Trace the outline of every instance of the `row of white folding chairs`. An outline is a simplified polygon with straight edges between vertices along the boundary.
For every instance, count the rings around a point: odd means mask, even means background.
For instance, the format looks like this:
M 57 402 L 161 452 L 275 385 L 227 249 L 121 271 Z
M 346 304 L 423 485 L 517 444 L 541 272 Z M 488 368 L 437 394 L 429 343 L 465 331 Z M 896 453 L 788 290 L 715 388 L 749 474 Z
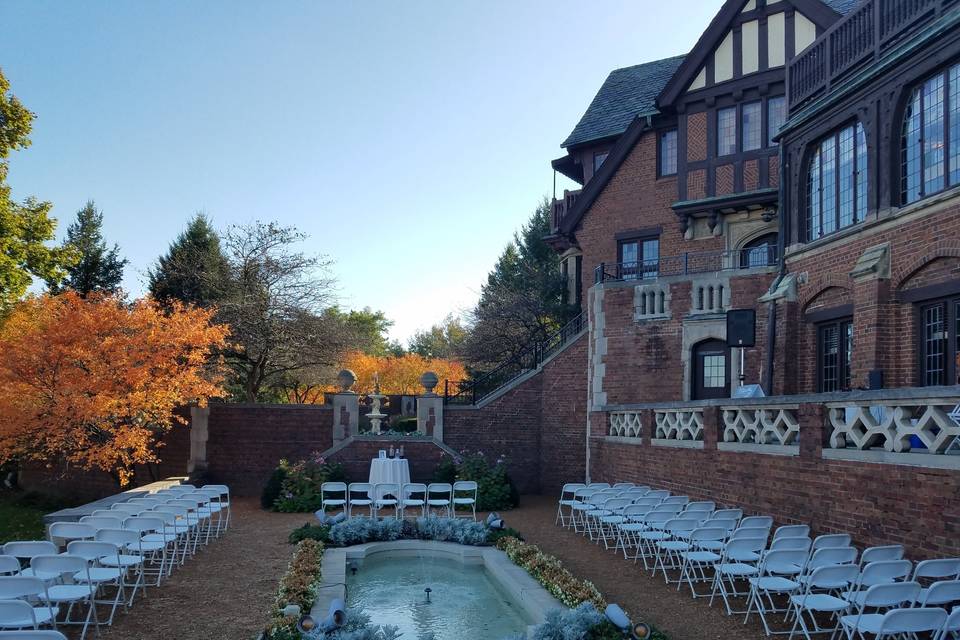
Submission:
M 847 584 L 860 600 L 867 596 L 865 589 L 877 583 L 908 577 L 912 565 L 903 559 L 903 546 L 895 545 L 867 548 L 861 555 L 851 545 L 850 534 L 825 534 L 811 541 L 808 525 L 786 525 L 778 528 L 767 546 L 773 519 L 768 516 L 743 517 L 740 509 L 714 510 L 711 502 L 692 503 L 685 497 L 623 483 L 612 486 L 601 483 L 586 485 L 573 483 L 565 485 L 559 502 L 556 523 L 577 528 L 580 523 L 592 537 L 595 530 L 606 543 L 608 528 L 618 529 L 617 548 L 627 552 L 631 535 L 637 548 L 636 557 L 643 557 L 646 569 L 650 558 L 653 572 L 661 571 L 666 581 L 671 583 L 668 570 L 678 570 L 677 589 L 688 583 L 693 597 L 721 595 L 729 613 L 750 613 L 731 611 L 729 597 L 748 594 L 751 606 L 757 606 L 769 635 L 770 631 L 765 615 L 773 604 L 769 591 L 773 587 L 790 591 L 809 589 L 813 573 L 836 563 L 853 563 L 859 582 Z M 960 600 L 960 559 L 941 559 L 919 563 L 912 573 L 913 580 L 941 580 L 920 591 L 919 605 L 944 605 Z M 767 556 L 773 558 L 773 574 L 760 579 L 758 573 Z M 750 579 L 751 593 L 736 592 L 735 580 Z M 696 582 L 712 582 L 710 594 L 697 594 Z M 795 623 L 809 637 L 801 615 L 793 612 Z M 758 585 L 765 588 L 764 598 L 754 593 Z M 786 580 L 787 566 L 798 581 Z M 855 631 L 858 627 L 848 618 L 843 623 Z M 630 495 L 633 490 L 644 495 L 638 499 Z M 789 563 L 781 559 L 789 555 Z M 875 623 L 879 617 L 868 618 Z
M 145 589 L 144 570 L 151 546 L 138 531 L 130 529 L 103 530 L 97 531 L 96 540 L 73 540 L 68 542 L 65 553 L 60 553 L 58 547 L 50 541 L 15 541 L 4 544 L 0 558 L 0 629 L 37 629 L 47 625 L 55 630 L 60 625 L 82 625 L 81 640 L 92 623 L 98 634 L 100 624 L 111 625 L 118 607 L 130 608 L 138 589 Z M 101 622 L 96 605 L 110 606 L 110 616 Z M 74 607 L 86 608 L 86 615 L 79 620 L 72 616 Z M 105 596 L 108 588 L 115 589 L 112 597 Z M 66 611 L 60 620 L 61 608 L 66 605 Z
M 114 505 L 112 509 L 95 511 L 92 515 L 82 517 L 79 523 L 53 523 L 49 530 L 50 537 L 67 545 L 68 553 L 72 550 L 81 551 L 86 547 L 108 552 L 98 559 L 91 557 L 91 561 L 101 561 L 94 569 L 98 589 L 110 585 L 118 588 L 114 600 L 110 601 L 111 612 L 107 624 L 112 623 L 117 606 L 122 599 L 128 608 L 133 602 L 138 588 L 146 589 L 145 576 L 149 573 L 156 575 L 156 585 L 171 572 L 176 561 L 183 563 L 189 553 L 193 554 L 202 535 L 208 543 L 213 527 L 210 520 L 217 515 L 217 537 L 222 527 L 225 531 L 229 518 L 229 489 L 221 484 L 198 489 L 192 486 L 179 487 Z M 22 541 L 6 543 L 0 556 L 0 577 L 36 578 L 36 572 L 32 565 L 33 558 L 58 553 L 60 548 L 51 541 Z M 22 605 L 5 603 L 0 605 L 0 612 L 10 610 L 12 618 L 7 620 L 0 614 L 0 628 L 14 626 L 17 621 L 27 621 L 16 616 L 14 610 Z M 129 599 L 125 596 L 126 576 L 132 570 L 136 576 Z M 111 545 L 118 551 L 115 559 L 108 549 Z M 24 560 L 30 565 L 25 568 L 20 565 Z
M 370 517 L 377 517 L 381 510 L 393 508 L 395 518 L 405 518 L 409 514 L 415 516 L 425 516 L 429 512 L 437 511 L 449 517 L 456 517 L 457 508 L 468 509 L 475 521 L 478 484 L 474 481 L 457 481 L 453 483 L 403 483 L 358 483 L 326 482 L 321 485 L 321 509 L 325 514 L 328 508 L 345 511 L 348 517 L 352 516 L 355 508 L 362 508 Z

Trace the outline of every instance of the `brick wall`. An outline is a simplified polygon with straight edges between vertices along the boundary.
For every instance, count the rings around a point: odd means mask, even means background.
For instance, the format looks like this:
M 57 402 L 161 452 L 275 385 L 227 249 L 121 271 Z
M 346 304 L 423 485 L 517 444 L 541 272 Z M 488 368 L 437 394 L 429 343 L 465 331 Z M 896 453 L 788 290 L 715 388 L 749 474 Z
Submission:
M 707 112 L 700 112 L 691 114 L 687 116 L 687 159 L 692 162 L 706 160 L 707 154 Z
M 831 241 L 787 258 L 788 271 L 800 275 L 797 304 L 783 313 L 789 326 L 784 328 L 795 335 L 797 348 L 794 353 L 788 351 L 777 354 L 777 367 L 784 367 L 797 384 L 779 388 L 777 392 L 800 393 L 817 391 L 816 354 L 816 325 L 807 317 L 808 313 L 853 303 L 854 344 L 852 354 L 852 384 L 854 388 L 866 388 L 870 370 L 883 370 L 884 388 L 918 385 L 919 329 L 914 303 L 901 301 L 900 294 L 916 288 L 956 282 L 960 271 L 960 198 L 954 198 L 915 208 L 908 218 L 886 222 L 869 220 L 863 232 Z M 884 243 L 889 244 L 890 278 L 853 280 L 849 273 L 866 249 Z
M 772 515 L 778 524 L 805 523 L 812 526 L 814 535 L 835 532 L 851 532 L 857 545 L 904 544 L 912 558 L 960 556 L 960 471 L 922 468 L 901 465 L 825 460 L 820 455 L 825 430 L 825 413 L 820 405 L 800 405 L 800 456 L 793 457 L 717 450 L 719 412 L 715 407 L 704 410 L 705 445 L 703 450 L 655 446 L 645 439 L 641 445 L 606 440 L 607 413 L 591 412 L 591 481 L 630 481 L 665 489 L 696 499 L 708 499 L 727 506 L 744 508 L 746 514 Z M 645 437 L 653 420 L 651 412 L 644 416 Z
M 555 493 L 564 482 L 583 477 L 585 468 L 586 382 L 587 337 L 581 336 L 551 360 L 538 372 L 488 404 L 479 408 L 446 406 L 444 417 L 444 442 L 455 450 L 480 450 L 491 456 L 507 454 L 509 472 L 521 493 Z
M 313 452 L 325 451 L 332 446 L 332 408 L 324 405 L 219 404 L 211 404 L 208 424 L 209 436 L 207 444 L 208 478 L 210 482 L 227 484 L 236 495 L 259 495 L 268 477 L 281 458 L 293 460 L 303 459 Z

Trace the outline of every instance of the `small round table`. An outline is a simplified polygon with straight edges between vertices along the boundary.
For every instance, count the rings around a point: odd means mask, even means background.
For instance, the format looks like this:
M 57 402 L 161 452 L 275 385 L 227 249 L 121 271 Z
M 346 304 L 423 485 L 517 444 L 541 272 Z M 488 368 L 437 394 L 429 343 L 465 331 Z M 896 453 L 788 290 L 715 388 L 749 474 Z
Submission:
M 379 483 L 395 483 L 401 487 L 410 482 L 409 464 L 406 458 L 373 458 L 371 462 L 368 482 L 374 486 Z M 370 498 L 374 500 L 380 500 L 383 496 L 382 492 L 375 490 L 371 492 Z

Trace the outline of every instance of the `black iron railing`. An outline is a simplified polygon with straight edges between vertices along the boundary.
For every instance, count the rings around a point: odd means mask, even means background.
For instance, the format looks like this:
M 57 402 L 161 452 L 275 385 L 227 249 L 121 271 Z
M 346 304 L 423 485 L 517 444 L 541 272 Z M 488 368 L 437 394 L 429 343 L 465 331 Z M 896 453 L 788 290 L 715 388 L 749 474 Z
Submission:
M 653 280 L 661 277 L 676 276 L 753 268 L 773 267 L 779 263 L 777 245 L 769 244 L 755 247 L 709 252 L 690 252 L 675 256 L 668 256 L 650 260 L 616 263 L 600 263 L 595 269 L 594 282 L 641 280 Z
M 445 403 L 454 404 L 475 404 L 498 389 L 526 373 L 537 369 L 552 355 L 561 349 L 583 331 L 586 327 L 586 313 L 581 313 L 561 328 L 543 340 L 532 343 L 518 354 L 492 370 L 468 381 L 445 381 L 444 396 Z
M 862 3 L 824 32 L 814 43 L 787 64 L 787 78 L 789 105 L 792 110 L 804 101 L 828 92 L 831 86 L 854 70 L 876 60 L 893 45 L 917 27 L 937 16 L 956 0 L 869 0 Z

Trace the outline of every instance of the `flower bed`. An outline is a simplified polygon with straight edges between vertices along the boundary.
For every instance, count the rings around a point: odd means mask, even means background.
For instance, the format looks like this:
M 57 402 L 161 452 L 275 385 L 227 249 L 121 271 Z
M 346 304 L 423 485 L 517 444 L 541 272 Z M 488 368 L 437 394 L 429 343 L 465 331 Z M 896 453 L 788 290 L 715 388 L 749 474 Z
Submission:
M 345 481 L 345 473 L 341 464 L 328 462 L 318 454 L 314 454 L 310 458 L 294 463 L 282 460 L 271 476 L 261 498 L 262 506 L 279 512 L 314 512 L 322 506 L 321 485 L 326 481 Z
M 603 611 L 607 604 L 597 588 L 591 582 L 577 578 L 564 567 L 559 559 L 543 552 L 536 546 L 511 537 L 504 537 L 497 542 L 497 548 L 505 552 L 514 563 L 523 568 L 563 604 L 569 607 L 576 607 L 582 603 L 588 602 L 594 605 L 598 611 Z
M 299 640 L 300 635 L 296 628 L 298 620 L 291 616 L 284 616 L 283 609 L 290 604 L 298 605 L 303 613 L 308 613 L 317 597 L 317 588 L 320 583 L 321 573 L 321 565 L 324 549 L 323 542 L 307 539 L 299 542 L 286 572 L 281 579 L 271 621 L 264 633 L 263 637 L 269 640 Z

